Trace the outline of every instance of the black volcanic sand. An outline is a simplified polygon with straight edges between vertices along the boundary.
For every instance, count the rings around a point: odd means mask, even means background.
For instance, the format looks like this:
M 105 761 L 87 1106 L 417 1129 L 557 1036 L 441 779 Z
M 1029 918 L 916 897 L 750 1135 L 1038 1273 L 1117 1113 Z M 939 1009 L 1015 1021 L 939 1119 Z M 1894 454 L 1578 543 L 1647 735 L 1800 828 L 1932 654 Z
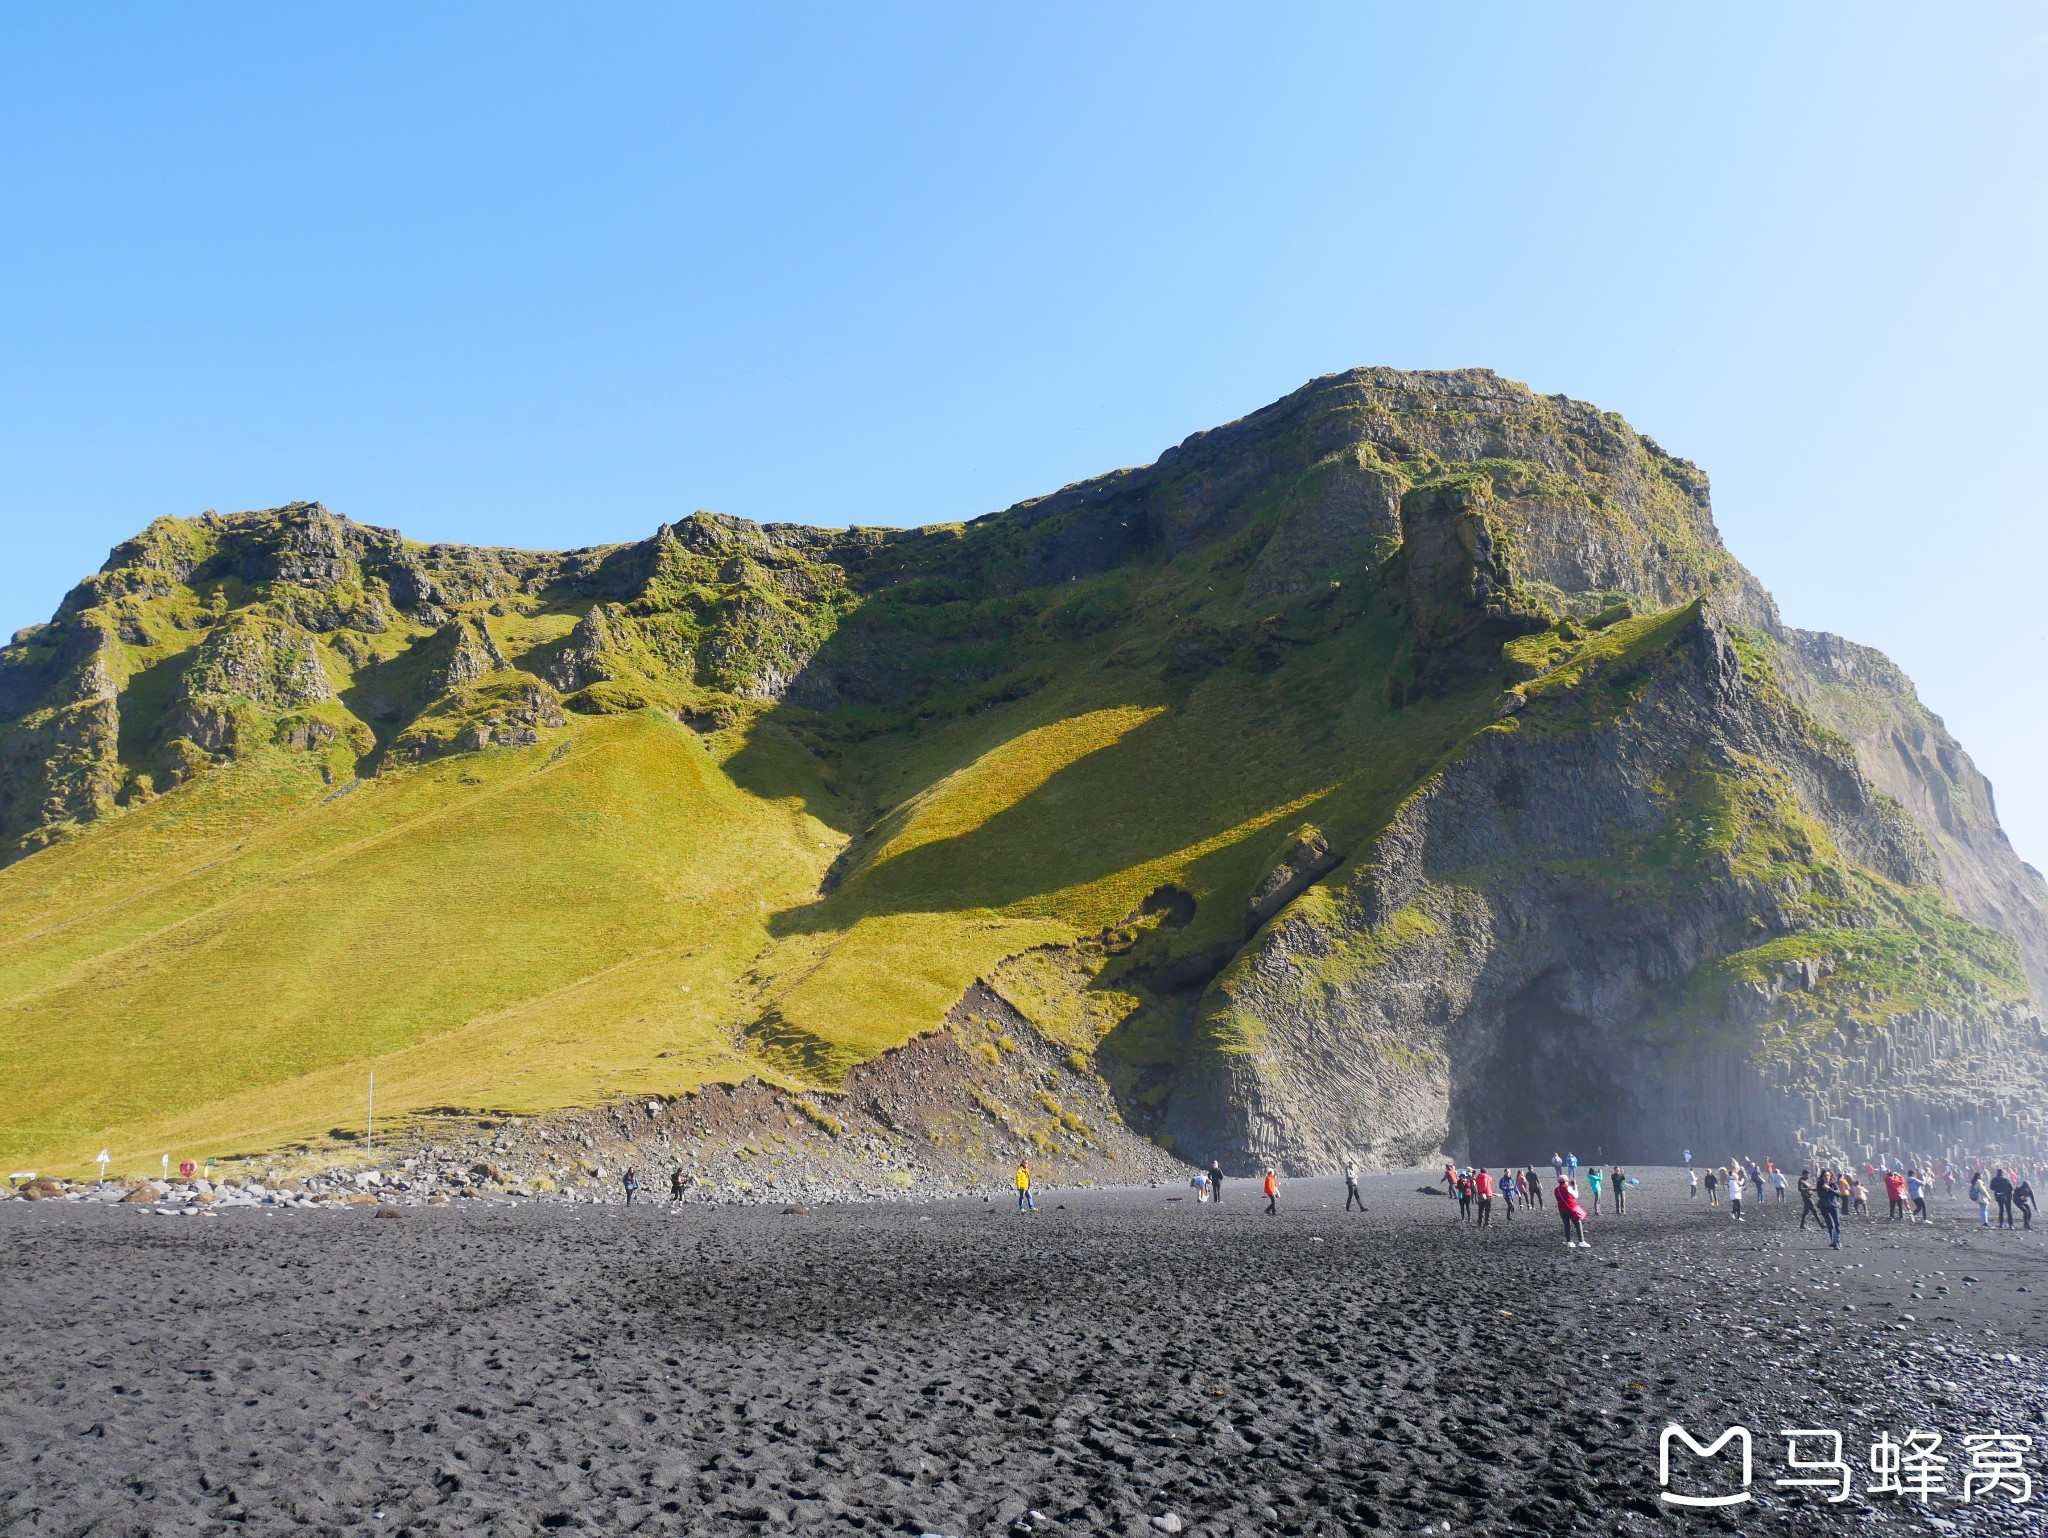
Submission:
M 1365 1532 L 2038 1531 L 2035 1507 L 1938 1497 L 1922 1512 L 1860 1494 L 1841 1507 L 1768 1487 L 1785 1469 L 1778 1427 L 1836 1426 L 1856 1459 L 1877 1431 L 1940 1430 L 1958 1455 L 1964 1433 L 2030 1430 L 2048 1504 L 2047 1234 L 1985 1235 L 1965 1202 L 1937 1197 L 1929 1228 L 1856 1221 L 1839 1256 L 1779 1207 L 1740 1227 L 1688 1200 L 1676 1172 L 1648 1172 L 1627 1216 L 1592 1221 L 1593 1252 L 1566 1252 L 1551 1212 L 1478 1233 L 1409 1174 L 1368 1180 L 1369 1216 L 1344 1216 L 1335 1182 L 1290 1182 L 1277 1220 L 1237 1181 L 1218 1210 L 1166 1189 L 1047 1193 L 1035 1218 L 1009 1202 L 844 1206 L 792 1217 L 773 1209 L 530 1207 L 255 1213 L 189 1219 L 53 1202 L 0 1206 L 0 1533 L 446 1533 L 1059 1532 L 1353 1533 Z M 1672 1417 L 1702 1435 L 1739 1420 L 1757 1432 L 1757 1503 L 1733 1513 L 1675 1515 L 1656 1506 L 1656 1433 Z

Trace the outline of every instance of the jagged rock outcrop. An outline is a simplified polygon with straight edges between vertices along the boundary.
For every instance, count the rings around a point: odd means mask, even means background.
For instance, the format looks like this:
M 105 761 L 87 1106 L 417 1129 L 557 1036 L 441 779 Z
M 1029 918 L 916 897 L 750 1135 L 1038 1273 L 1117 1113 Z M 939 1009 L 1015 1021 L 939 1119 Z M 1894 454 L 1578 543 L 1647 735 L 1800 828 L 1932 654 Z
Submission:
M 487 627 L 473 617 L 465 616 L 448 622 L 427 644 L 427 683 L 431 693 L 440 694 L 462 688 L 508 665 Z
M 1316 881 L 1343 863 L 1344 856 L 1331 849 L 1321 830 L 1308 826 L 1295 838 L 1280 861 L 1252 892 L 1248 905 L 1248 920 L 1253 931 L 1271 919 Z
M 579 620 L 562 650 L 547 664 L 546 677 L 562 694 L 571 694 L 592 684 L 612 681 L 620 676 L 619 655 L 628 649 L 629 641 L 623 631 L 623 619 L 616 611 L 599 602 Z

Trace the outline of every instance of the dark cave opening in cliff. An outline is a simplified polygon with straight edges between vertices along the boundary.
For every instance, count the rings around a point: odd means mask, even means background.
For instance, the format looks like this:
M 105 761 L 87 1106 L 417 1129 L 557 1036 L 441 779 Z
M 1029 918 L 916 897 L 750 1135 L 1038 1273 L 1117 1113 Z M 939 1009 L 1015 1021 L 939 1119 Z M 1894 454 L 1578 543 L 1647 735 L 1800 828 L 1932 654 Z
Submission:
M 1455 1086 L 1470 1161 L 1485 1164 L 1545 1164 L 1553 1153 L 1576 1153 L 1582 1161 L 1630 1159 L 1635 1151 L 1623 1145 L 1625 1089 L 1603 1033 L 1563 1002 L 1561 983 L 1556 973 L 1546 973 L 1523 987 L 1505 1005 L 1493 1051 L 1469 1057 L 1463 1082 Z

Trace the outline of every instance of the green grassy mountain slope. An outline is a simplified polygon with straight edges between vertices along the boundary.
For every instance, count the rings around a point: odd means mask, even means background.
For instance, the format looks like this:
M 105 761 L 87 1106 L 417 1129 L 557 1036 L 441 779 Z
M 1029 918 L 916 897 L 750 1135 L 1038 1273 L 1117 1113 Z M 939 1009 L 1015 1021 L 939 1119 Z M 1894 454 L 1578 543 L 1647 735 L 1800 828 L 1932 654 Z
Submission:
M 1216 1086 L 1273 1032 L 1303 1032 L 1301 998 L 1244 1004 L 1263 940 L 1336 900 L 1417 803 L 1507 733 L 1598 734 L 1692 645 L 1703 599 L 1758 704 L 1658 718 L 1658 770 L 1621 788 L 1651 808 L 1626 863 L 1660 873 L 1642 900 L 1671 904 L 1726 866 L 1747 883 L 1722 924 L 1631 1007 L 1671 1013 L 1748 985 L 1749 917 L 1766 906 L 1815 966 L 1877 951 L 1895 960 L 1860 972 L 1856 1006 L 1872 1021 L 1964 996 L 2026 1006 L 2029 987 L 2005 911 L 2039 916 L 2039 897 L 2000 871 L 2001 912 L 1968 914 L 1972 850 L 1950 837 L 1936 860 L 1913 798 L 1878 796 L 1844 743 L 1800 706 L 1803 652 L 1713 530 L 1703 477 L 1608 414 L 1487 375 L 1362 370 L 1329 378 L 1161 458 L 968 523 L 910 530 L 808 529 L 696 514 L 631 545 L 546 554 L 418 544 L 310 505 L 154 523 L 0 655 L 0 1066 L 17 1088 L 0 1155 L 75 1169 L 105 1144 L 121 1164 L 318 1141 L 359 1121 L 369 1071 L 386 1117 L 447 1108 L 531 1113 L 750 1077 L 829 1094 L 849 1069 L 936 1027 L 979 978 L 1090 1061 L 1143 1133 L 1223 1137 L 1252 1090 Z M 1388 949 L 1373 929 L 1320 940 L 1346 978 L 1369 977 Z M 1385 1045 L 1338 1031 L 1333 1084 Z M 1711 760 L 1674 774 L 1691 731 Z M 1418 908 L 1398 933 L 1447 927 Z

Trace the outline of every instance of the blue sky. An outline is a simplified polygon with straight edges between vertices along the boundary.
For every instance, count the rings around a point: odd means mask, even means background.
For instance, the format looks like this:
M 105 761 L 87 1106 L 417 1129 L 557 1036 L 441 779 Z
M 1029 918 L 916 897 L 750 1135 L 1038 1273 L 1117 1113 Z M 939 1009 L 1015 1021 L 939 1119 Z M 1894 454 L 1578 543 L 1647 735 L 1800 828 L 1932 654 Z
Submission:
M 0 628 L 45 618 L 65 589 L 153 516 L 311 499 L 419 537 L 558 547 L 634 537 L 696 506 L 778 521 L 897 523 L 966 517 L 1125 463 L 1347 365 L 1482 366 L 1616 410 L 1712 474 L 1720 526 L 1794 621 L 1890 650 L 1992 776 L 2020 852 L 2048 865 L 2047 605 L 2048 11 L 2041 5 L 1797 7 L 1288 5 L 547 6 L 500 4 L 5 8 L 0 27 Z

